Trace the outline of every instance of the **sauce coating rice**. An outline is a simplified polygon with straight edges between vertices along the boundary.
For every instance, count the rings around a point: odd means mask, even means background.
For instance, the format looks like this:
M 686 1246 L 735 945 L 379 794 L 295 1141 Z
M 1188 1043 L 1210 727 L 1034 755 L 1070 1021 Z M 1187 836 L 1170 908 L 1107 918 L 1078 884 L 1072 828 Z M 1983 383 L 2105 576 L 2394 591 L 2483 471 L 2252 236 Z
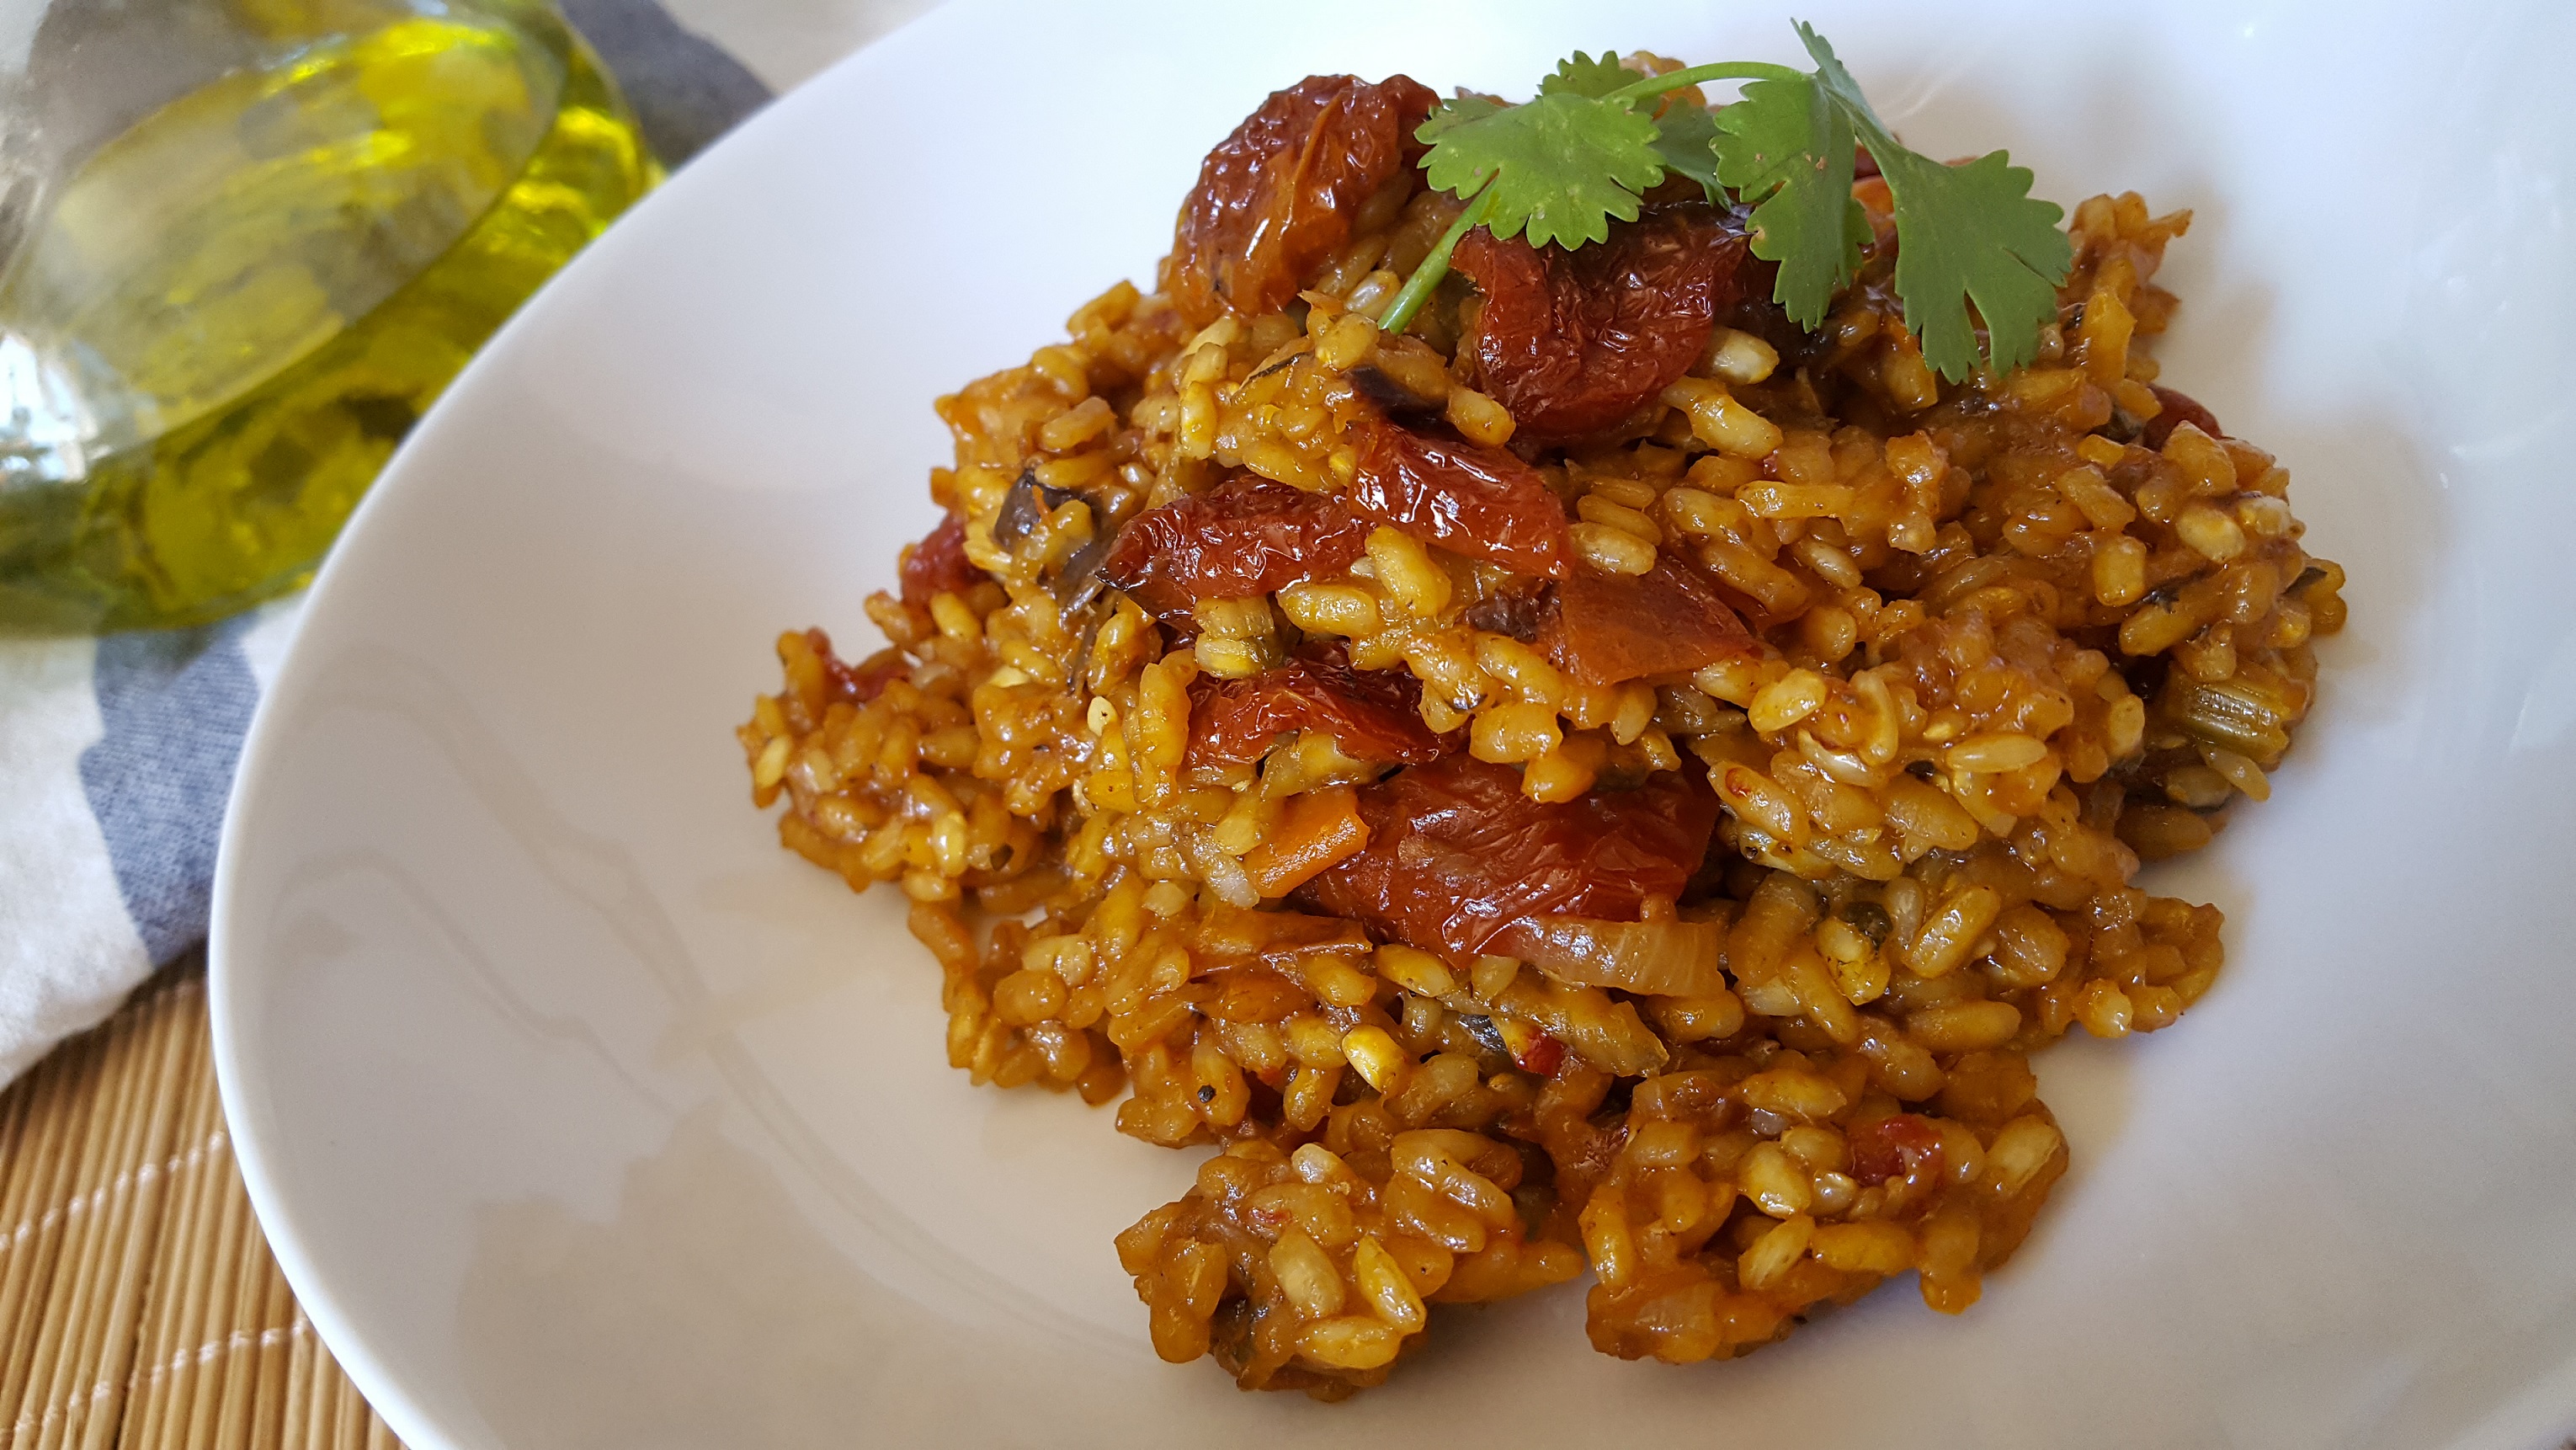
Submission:
M 2173 1026 L 2219 972 L 2221 914 L 2132 885 L 2141 863 L 2198 849 L 2268 783 L 2314 697 L 2312 639 L 2342 626 L 2341 570 L 2305 553 L 2281 465 L 2160 379 L 2148 347 L 2177 307 L 2154 276 L 2190 216 L 2097 196 L 2070 219 L 2077 260 L 2032 367 L 1945 384 L 1903 325 L 1885 181 L 1855 183 L 1874 235 L 1857 278 L 1813 332 L 1789 323 L 1735 213 L 1668 186 L 1600 246 L 1571 254 L 1468 231 L 1451 277 L 1403 337 L 1372 320 L 1460 210 L 1420 181 L 1411 133 L 1433 101 L 1414 81 L 1318 77 L 1273 97 L 1210 157 L 1154 294 L 1121 282 L 1073 314 L 1067 338 L 938 402 L 957 447 L 930 487 L 946 518 L 866 607 L 890 647 L 849 663 L 819 629 L 779 637 L 785 682 L 740 730 L 760 807 L 783 800 L 782 844 L 861 889 L 893 883 L 942 973 L 950 1061 L 980 1084 L 1074 1092 L 1149 1143 L 1218 1146 L 1187 1195 L 1144 1216 L 1116 1242 L 1166 1360 L 1212 1357 L 1243 1385 L 1338 1397 L 1382 1381 L 1446 1305 L 1494 1301 L 1591 1275 L 1586 1328 L 1601 1352 L 1680 1363 L 1744 1354 L 1904 1273 L 1935 1311 L 1963 1312 L 2022 1239 L 2069 1158 L 2028 1059 L 2074 1028 L 2108 1039 Z

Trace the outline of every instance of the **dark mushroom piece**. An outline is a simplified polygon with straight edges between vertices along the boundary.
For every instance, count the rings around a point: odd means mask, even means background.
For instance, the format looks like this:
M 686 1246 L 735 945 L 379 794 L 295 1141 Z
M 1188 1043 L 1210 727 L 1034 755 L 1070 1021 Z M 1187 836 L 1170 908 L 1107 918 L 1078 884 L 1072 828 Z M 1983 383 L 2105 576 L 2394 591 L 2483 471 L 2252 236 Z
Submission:
M 1435 350 L 1414 337 L 1382 336 L 1372 358 L 1349 371 L 1348 378 L 1360 394 L 1390 414 L 1437 414 L 1445 408 L 1452 385 L 1446 363 Z
M 1024 469 L 1006 493 L 991 529 L 992 541 L 1003 550 L 1012 550 L 1039 522 L 1058 508 L 1081 497 L 1073 491 L 1049 486 L 1039 482 L 1033 466 Z

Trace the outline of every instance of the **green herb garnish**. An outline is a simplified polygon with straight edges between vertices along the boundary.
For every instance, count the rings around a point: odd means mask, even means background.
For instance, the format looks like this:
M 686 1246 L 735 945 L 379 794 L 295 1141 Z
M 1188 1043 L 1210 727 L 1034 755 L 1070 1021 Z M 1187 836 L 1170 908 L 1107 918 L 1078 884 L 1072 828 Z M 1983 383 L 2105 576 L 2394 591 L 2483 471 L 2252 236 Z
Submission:
M 1470 204 L 1393 299 L 1381 325 L 1400 333 L 1444 276 L 1457 239 L 1480 223 L 1499 237 L 1574 248 L 1606 239 L 1610 221 L 1636 219 L 1642 196 L 1672 172 L 1700 182 L 1712 200 L 1750 202 L 1754 254 L 1780 264 L 1774 296 L 1801 327 L 1814 328 L 1859 265 L 1869 226 L 1852 192 L 1855 142 L 1868 147 L 1890 191 L 1899 246 L 1894 285 L 1928 363 L 1953 382 L 1966 379 L 1981 363 L 1969 305 L 1986 326 L 1986 363 L 2005 373 L 2034 358 L 2040 329 L 2056 317 L 2056 289 L 2073 263 L 2058 205 L 2029 196 L 2032 174 L 1998 151 L 1955 168 L 1908 150 L 1885 128 L 1826 41 L 1802 21 L 1796 29 L 1817 70 L 1748 62 L 1708 64 L 1644 79 L 1618 65 L 1614 54 L 1574 54 L 1540 83 L 1534 100 L 1509 107 L 1479 96 L 1448 101 L 1418 129 L 1430 185 Z M 1722 80 L 1745 81 L 1739 100 L 1714 114 L 1683 104 L 1653 115 L 1658 97 L 1691 85 Z

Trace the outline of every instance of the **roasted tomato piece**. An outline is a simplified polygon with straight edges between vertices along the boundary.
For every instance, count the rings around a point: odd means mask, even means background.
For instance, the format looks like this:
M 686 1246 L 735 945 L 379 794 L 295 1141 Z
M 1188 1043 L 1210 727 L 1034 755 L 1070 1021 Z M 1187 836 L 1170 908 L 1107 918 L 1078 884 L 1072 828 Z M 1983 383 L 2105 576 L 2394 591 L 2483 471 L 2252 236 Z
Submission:
M 1942 1164 L 1942 1139 L 1938 1128 L 1928 1119 L 1915 1114 L 1900 1114 L 1855 1126 L 1848 1135 L 1850 1174 L 1855 1181 L 1865 1186 L 1876 1185 L 1893 1178 L 1908 1178 L 1928 1169 L 1926 1177 L 1939 1174 Z
M 899 570 L 901 596 L 906 603 L 926 607 L 934 596 L 941 592 L 962 593 L 988 577 L 968 560 L 963 548 L 964 538 L 962 522 L 954 513 L 947 515 L 931 533 L 904 552 Z
M 2150 383 L 2150 390 L 2162 406 L 2158 414 L 2143 425 L 2141 440 L 2147 447 L 2161 451 L 2173 431 L 2184 422 L 2190 422 L 2213 438 L 2224 436 L 2224 431 L 2213 413 L 2195 399 L 2177 390 Z
M 1247 317 L 1277 310 L 1294 297 L 1304 276 L 1349 241 L 1353 217 L 1365 201 L 1393 180 L 1410 184 L 1424 147 L 1413 134 L 1439 102 L 1431 89 L 1399 74 L 1373 86 L 1351 76 L 1314 76 L 1272 95 L 1208 155 L 1178 220 L 1164 284 L 1193 328 L 1206 326 L 1230 309 Z
M 1476 284 L 1485 301 L 1461 350 L 1473 356 L 1484 391 L 1502 403 L 1516 420 L 1515 440 L 1543 446 L 1568 442 L 1616 427 L 1654 395 L 1684 375 L 1709 340 L 1715 313 L 1738 298 L 1748 247 L 1746 236 L 1706 206 L 1684 206 L 1649 214 L 1634 223 L 1613 224 L 1607 241 L 1568 252 L 1557 246 L 1534 250 L 1523 240 L 1500 241 L 1481 228 L 1465 234 L 1451 264 Z
M 1695 568 L 1660 554 L 1653 569 L 1641 576 L 1610 575 L 1588 567 L 1578 568 L 1556 588 L 1556 608 L 1540 629 L 1537 642 L 1553 663 L 1586 684 L 1605 685 L 1645 676 L 1687 672 L 1760 647 L 1758 640 L 1717 592 L 1717 587 Z
M 1524 1071 L 1542 1077 L 1551 1076 L 1563 1062 L 1565 1051 L 1563 1043 L 1553 1035 L 1537 1035 L 1526 1047 L 1513 1053 L 1515 1064 Z
M 1193 708 L 1188 764 L 1248 763 L 1264 757 L 1283 733 L 1313 728 L 1329 733 L 1345 756 L 1378 763 L 1423 763 L 1439 758 L 1447 745 L 1419 716 L 1420 683 L 1409 669 L 1356 671 L 1338 650 L 1295 660 L 1250 678 L 1221 680 L 1202 674 L 1192 682 Z
M 1366 421 L 1353 429 L 1358 471 L 1345 497 L 1353 509 L 1368 518 L 1457 553 L 1527 574 L 1565 578 L 1571 553 L 1565 507 L 1536 468 L 1506 450 L 1479 446 L 1451 435 L 1415 430 L 1380 421 Z
M 1159 617 L 1187 616 L 1199 600 L 1253 597 L 1306 578 L 1339 572 L 1361 554 L 1369 528 L 1338 500 L 1246 474 L 1212 489 L 1141 513 L 1121 530 L 1100 565 L 1100 576 Z
M 1526 644 L 1536 642 L 1555 609 L 1554 586 L 1534 580 L 1525 582 L 1523 586 L 1501 590 L 1471 604 L 1463 612 L 1463 618 L 1472 628 L 1505 635 Z
M 1566 915 L 1609 920 L 1636 920 L 1647 897 L 1677 898 L 1703 859 L 1719 811 L 1699 771 L 1659 773 L 1635 791 L 1595 790 L 1569 803 L 1535 803 L 1521 793 L 1520 771 L 1460 753 L 1401 771 L 1359 791 L 1361 817 L 1369 828 L 1368 846 L 1307 882 L 1298 897 L 1313 908 L 1362 921 L 1378 934 L 1455 958 L 1471 958 L 1512 923 L 1533 916 Z
M 854 666 L 838 656 L 827 633 L 819 627 L 807 629 L 804 637 L 822 670 L 828 691 L 832 697 L 863 704 L 876 698 L 889 682 L 907 671 L 908 662 L 899 650 L 890 647 L 879 651 Z

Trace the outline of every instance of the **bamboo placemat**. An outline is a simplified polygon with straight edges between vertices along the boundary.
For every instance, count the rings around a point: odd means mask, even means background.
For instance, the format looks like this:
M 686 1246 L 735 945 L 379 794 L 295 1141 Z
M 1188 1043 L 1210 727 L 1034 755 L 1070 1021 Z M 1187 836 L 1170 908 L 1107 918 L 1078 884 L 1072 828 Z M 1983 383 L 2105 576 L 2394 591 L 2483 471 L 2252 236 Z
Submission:
M 202 1447 L 224 1450 L 385 1450 L 400 1444 L 345 1378 L 296 1303 L 254 1218 L 233 1156 L 214 1077 L 202 955 L 192 955 L 156 976 L 106 1024 L 63 1045 L 0 1097 L 0 1412 L 0 1450 Z

